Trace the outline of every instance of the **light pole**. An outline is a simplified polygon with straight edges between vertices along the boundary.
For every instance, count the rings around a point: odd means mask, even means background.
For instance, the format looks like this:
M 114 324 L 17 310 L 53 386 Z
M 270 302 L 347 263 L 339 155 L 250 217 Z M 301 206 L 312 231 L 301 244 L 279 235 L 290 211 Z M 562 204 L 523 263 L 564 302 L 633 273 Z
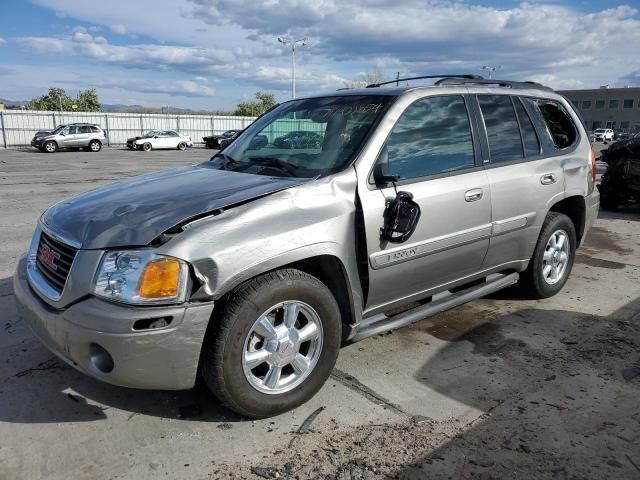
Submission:
M 492 79 L 492 73 L 497 70 L 500 70 L 504 67 L 501 65 L 494 66 L 490 65 L 484 65 L 480 68 L 482 68 L 482 70 L 487 70 L 489 73 L 489 79 Z
M 295 83 L 295 78 L 296 74 L 295 70 L 296 66 L 295 61 L 295 51 L 296 45 L 300 45 L 302 47 L 307 46 L 308 38 L 303 38 L 295 40 L 289 37 L 278 37 L 278 41 L 284 45 L 290 45 L 291 49 L 292 59 L 292 99 L 295 99 L 296 94 Z

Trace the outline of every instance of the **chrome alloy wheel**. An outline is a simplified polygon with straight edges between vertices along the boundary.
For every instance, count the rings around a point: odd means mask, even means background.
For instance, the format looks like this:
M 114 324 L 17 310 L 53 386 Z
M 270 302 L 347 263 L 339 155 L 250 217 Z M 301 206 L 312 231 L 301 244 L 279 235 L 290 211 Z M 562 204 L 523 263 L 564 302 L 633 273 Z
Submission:
M 322 351 L 323 329 L 318 313 L 309 305 L 300 301 L 292 300 L 279 303 L 271 307 L 256 320 L 245 339 L 242 358 L 243 371 L 250 385 L 260 392 L 270 394 L 280 394 L 291 390 L 298 386 L 311 374 L 317 363 Z
M 97 142 L 91 142 L 90 145 L 90 149 L 95 152 L 99 151 L 100 149 L 100 144 Z
M 556 230 L 551 236 L 548 241 L 544 251 L 542 269 L 542 274 L 544 279 L 547 284 L 551 285 L 555 284 L 562 279 L 567 269 L 569 261 L 570 247 L 568 234 L 563 230 Z

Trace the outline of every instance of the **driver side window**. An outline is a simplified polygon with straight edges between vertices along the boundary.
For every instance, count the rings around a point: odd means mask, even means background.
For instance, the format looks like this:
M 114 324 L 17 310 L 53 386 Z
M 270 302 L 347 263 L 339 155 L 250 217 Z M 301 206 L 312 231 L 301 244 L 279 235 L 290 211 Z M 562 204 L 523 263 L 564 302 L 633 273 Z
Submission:
M 464 98 L 458 95 L 428 97 L 417 101 L 406 109 L 396 124 L 387 140 L 389 171 L 392 175 L 397 175 L 400 180 L 404 180 L 446 173 L 474 167 L 475 165 L 470 123 Z

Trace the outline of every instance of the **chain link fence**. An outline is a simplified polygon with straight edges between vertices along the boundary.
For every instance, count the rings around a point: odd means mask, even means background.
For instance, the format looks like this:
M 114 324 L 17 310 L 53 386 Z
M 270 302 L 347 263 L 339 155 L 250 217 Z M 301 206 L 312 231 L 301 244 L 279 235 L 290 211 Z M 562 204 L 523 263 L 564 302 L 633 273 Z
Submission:
M 62 112 L 11 110 L 2 110 L 0 114 L 0 126 L 1 130 L 0 145 L 5 148 L 31 145 L 29 144 L 37 131 L 52 131 L 57 125 L 72 123 L 89 123 L 97 125 L 107 132 L 108 140 L 107 145 L 125 145 L 127 138 L 143 135 L 148 130 L 176 130 L 182 134 L 190 136 L 194 144 L 203 144 L 202 137 L 210 135 L 220 134 L 227 130 L 243 129 L 256 119 L 252 117 L 166 114 L 144 114 L 105 112 Z

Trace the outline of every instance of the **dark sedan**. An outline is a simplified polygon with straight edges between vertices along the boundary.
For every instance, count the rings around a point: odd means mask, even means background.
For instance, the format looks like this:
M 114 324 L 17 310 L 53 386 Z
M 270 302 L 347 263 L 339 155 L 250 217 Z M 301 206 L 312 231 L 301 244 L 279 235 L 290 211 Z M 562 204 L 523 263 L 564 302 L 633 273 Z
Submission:
M 203 137 L 203 141 L 205 144 L 206 148 L 219 149 L 223 147 L 221 143 L 222 140 L 227 140 L 232 138 L 236 136 L 242 130 L 229 130 L 217 135 L 212 135 Z
M 302 149 L 317 148 L 321 147 L 323 137 L 318 133 L 307 131 L 292 131 L 283 136 L 276 138 L 273 143 L 276 148 L 287 149 L 301 148 Z

